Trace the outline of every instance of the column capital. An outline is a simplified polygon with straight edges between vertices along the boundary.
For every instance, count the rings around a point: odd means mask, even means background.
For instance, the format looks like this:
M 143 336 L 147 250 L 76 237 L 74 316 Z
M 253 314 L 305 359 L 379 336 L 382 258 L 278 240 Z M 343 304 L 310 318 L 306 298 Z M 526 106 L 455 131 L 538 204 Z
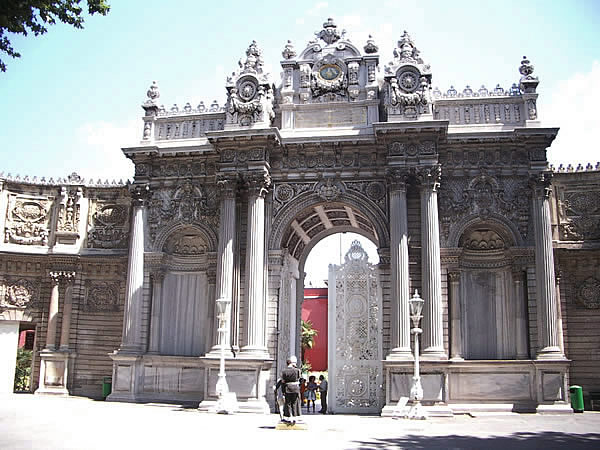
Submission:
M 235 198 L 237 191 L 238 183 L 238 179 L 237 175 L 222 174 L 218 174 L 216 178 L 216 184 L 221 194 L 222 198 Z
M 153 283 L 154 282 L 162 283 L 164 279 L 165 275 L 165 271 L 162 269 L 155 269 L 150 272 L 150 277 Z
M 436 191 L 439 187 L 441 178 L 441 164 L 436 164 L 431 166 L 418 167 L 416 170 L 416 179 L 419 185 L 424 189 L 428 189 L 432 191 Z
M 391 192 L 398 191 L 402 191 L 406 192 L 407 186 L 409 183 L 411 174 L 409 168 L 395 168 L 387 170 L 386 176 L 389 188 Z
M 453 272 L 448 272 L 448 276 L 450 280 L 451 283 L 458 282 L 460 281 L 460 272 L 456 271 L 451 271 Z
M 540 172 L 542 173 L 535 174 L 530 177 L 529 184 L 530 187 L 537 198 L 543 198 L 547 199 L 551 196 L 552 190 L 551 182 L 553 176 L 552 172 Z
M 259 172 L 255 173 L 248 173 L 244 175 L 245 183 L 251 196 L 265 197 L 271 184 L 271 179 L 270 175 L 266 172 Z
M 75 278 L 76 272 L 72 271 L 54 271 L 52 270 L 48 272 L 48 276 L 49 276 L 53 285 L 58 285 L 59 283 L 63 283 L 72 284 Z
M 141 207 L 145 206 L 151 195 L 150 188 L 148 184 L 140 184 L 136 185 L 131 185 L 129 188 L 130 195 L 132 199 L 132 205 L 135 207 Z

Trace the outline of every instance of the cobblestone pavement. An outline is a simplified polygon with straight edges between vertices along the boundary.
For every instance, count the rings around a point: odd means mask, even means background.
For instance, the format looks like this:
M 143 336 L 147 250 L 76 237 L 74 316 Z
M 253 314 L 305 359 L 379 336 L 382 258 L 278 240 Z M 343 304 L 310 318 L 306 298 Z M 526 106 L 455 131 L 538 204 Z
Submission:
M 171 405 L 111 403 L 75 397 L 61 398 L 27 395 L 0 395 L 0 449 L 132 449 L 215 448 L 276 448 L 312 450 L 323 449 L 389 449 L 393 448 L 436 449 L 559 449 L 600 448 L 600 413 L 589 412 L 569 415 L 517 415 L 435 418 L 425 421 L 398 420 L 371 416 L 327 415 L 304 415 L 308 430 L 274 430 L 280 416 L 247 414 L 225 415 L 200 413 L 195 409 Z

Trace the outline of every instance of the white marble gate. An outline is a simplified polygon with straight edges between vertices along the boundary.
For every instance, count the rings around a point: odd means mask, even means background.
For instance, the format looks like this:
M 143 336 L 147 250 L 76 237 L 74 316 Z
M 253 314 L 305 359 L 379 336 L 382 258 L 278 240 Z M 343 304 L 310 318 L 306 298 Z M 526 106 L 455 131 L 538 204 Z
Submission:
M 383 397 L 382 384 L 381 295 L 376 268 L 367 261 L 367 254 L 358 241 L 354 241 L 345 256 L 345 262 L 340 266 L 331 265 L 329 273 L 328 325 L 329 407 L 332 412 L 341 413 L 381 413 Z

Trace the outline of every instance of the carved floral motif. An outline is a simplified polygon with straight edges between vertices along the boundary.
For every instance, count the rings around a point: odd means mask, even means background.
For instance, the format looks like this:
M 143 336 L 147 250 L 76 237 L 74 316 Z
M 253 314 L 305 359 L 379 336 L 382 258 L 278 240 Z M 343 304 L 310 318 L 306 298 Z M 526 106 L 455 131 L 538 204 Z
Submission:
M 118 310 L 120 288 L 119 283 L 104 282 L 98 281 L 88 281 L 86 284 L 86 295 L 84 303 L 84 310 L 92 312 L 109 312 Z
M 578 302 L 586 308 L 593 309 L 600 308 L 600 280 L 590 277 L 584 281 L 578 291 Z
M 65 188 L 62 188 L 61 197 L 64 199 L 60 206 L 59 213 L 59 217 L 57 226 L 57 230 L 61 232 L 77 233 L 79 228 L 80 212 L 80 206 L 79 202 L 83 194 L 81 188 L 69 191 Z
M 3 294 L 0 298 L 0 307 L 5 308 L 21 308 L 32 307 L 38 302 L 39 290 L 37 286 L 32 281 L 23 278 L 12 281 L 8 281 L 4 283 L 3 290 Z

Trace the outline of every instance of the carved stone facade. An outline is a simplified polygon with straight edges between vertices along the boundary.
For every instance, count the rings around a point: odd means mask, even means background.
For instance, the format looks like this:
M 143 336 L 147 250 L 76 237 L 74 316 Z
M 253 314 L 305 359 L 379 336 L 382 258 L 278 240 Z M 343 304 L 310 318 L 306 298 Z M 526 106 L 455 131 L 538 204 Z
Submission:
M 112 401 L 197 401 L 204 410 L 215 404 L 219 353 L 225 349 L 229 384 L 244 411 L 267 412 L 272 404 L 269 392 L 288 353 L 299 353 L 300 306 L 307 256 L 318 240 L 337 232 L 357 232 L 375 242 L 382 258 L 378 267 L 368 267 L 366 286 L 340 286 L 340 298 L 345 298 L 331 324 L 351 338 L 335 343 L 341 355 L 371 361 L 367 368 L 353 361 L 331 393 L 331 405 L 370 408 L 387 415 L 409 390 L 412 371 L 408 294 L 418 288 L 425 300 L 422 341 L 422 379 L 425 405 L 444 405 L 445 411 L 496 410 L 569 411 L 566 382 L 582 384 L 587 391 L 600 389 L 597 381 L 600 277 L 600 166 L 552 171 L 546 153 L 559 130 L 540 123 L 533 63 L 523 57 L 515 83 L 509 88 L 432 90 L 435 70 L 419 52 L 416 39 L 403 32 L 388 64 L 380 72 L 378 46 L 371 37 L 359 46 L 331 18 L 301 50 L 288 41 L 283 45 L 280 80 L 269 78 L 258 42 L 251 42 L 233 74 L 224 81 L 228 99 L 224 108 L 213 102 L 164 108 L 156 81 L 148 88 L 144 109 L 142 142 L 123 151 L 135 165 L 135 177 L 129 185 L 85 181 L 75 174 L 55 180 L 0 176 L 0 319 L 33 324 L 37 330 L 34 377 L 40 392 L 100 396 L 101 377 L 113 375 Z M 228 297 L 229 335 L 221 338 L 216 331 L 215 300 Z M 380 313 L 382 320 L 352 320 L 362 310 Z

